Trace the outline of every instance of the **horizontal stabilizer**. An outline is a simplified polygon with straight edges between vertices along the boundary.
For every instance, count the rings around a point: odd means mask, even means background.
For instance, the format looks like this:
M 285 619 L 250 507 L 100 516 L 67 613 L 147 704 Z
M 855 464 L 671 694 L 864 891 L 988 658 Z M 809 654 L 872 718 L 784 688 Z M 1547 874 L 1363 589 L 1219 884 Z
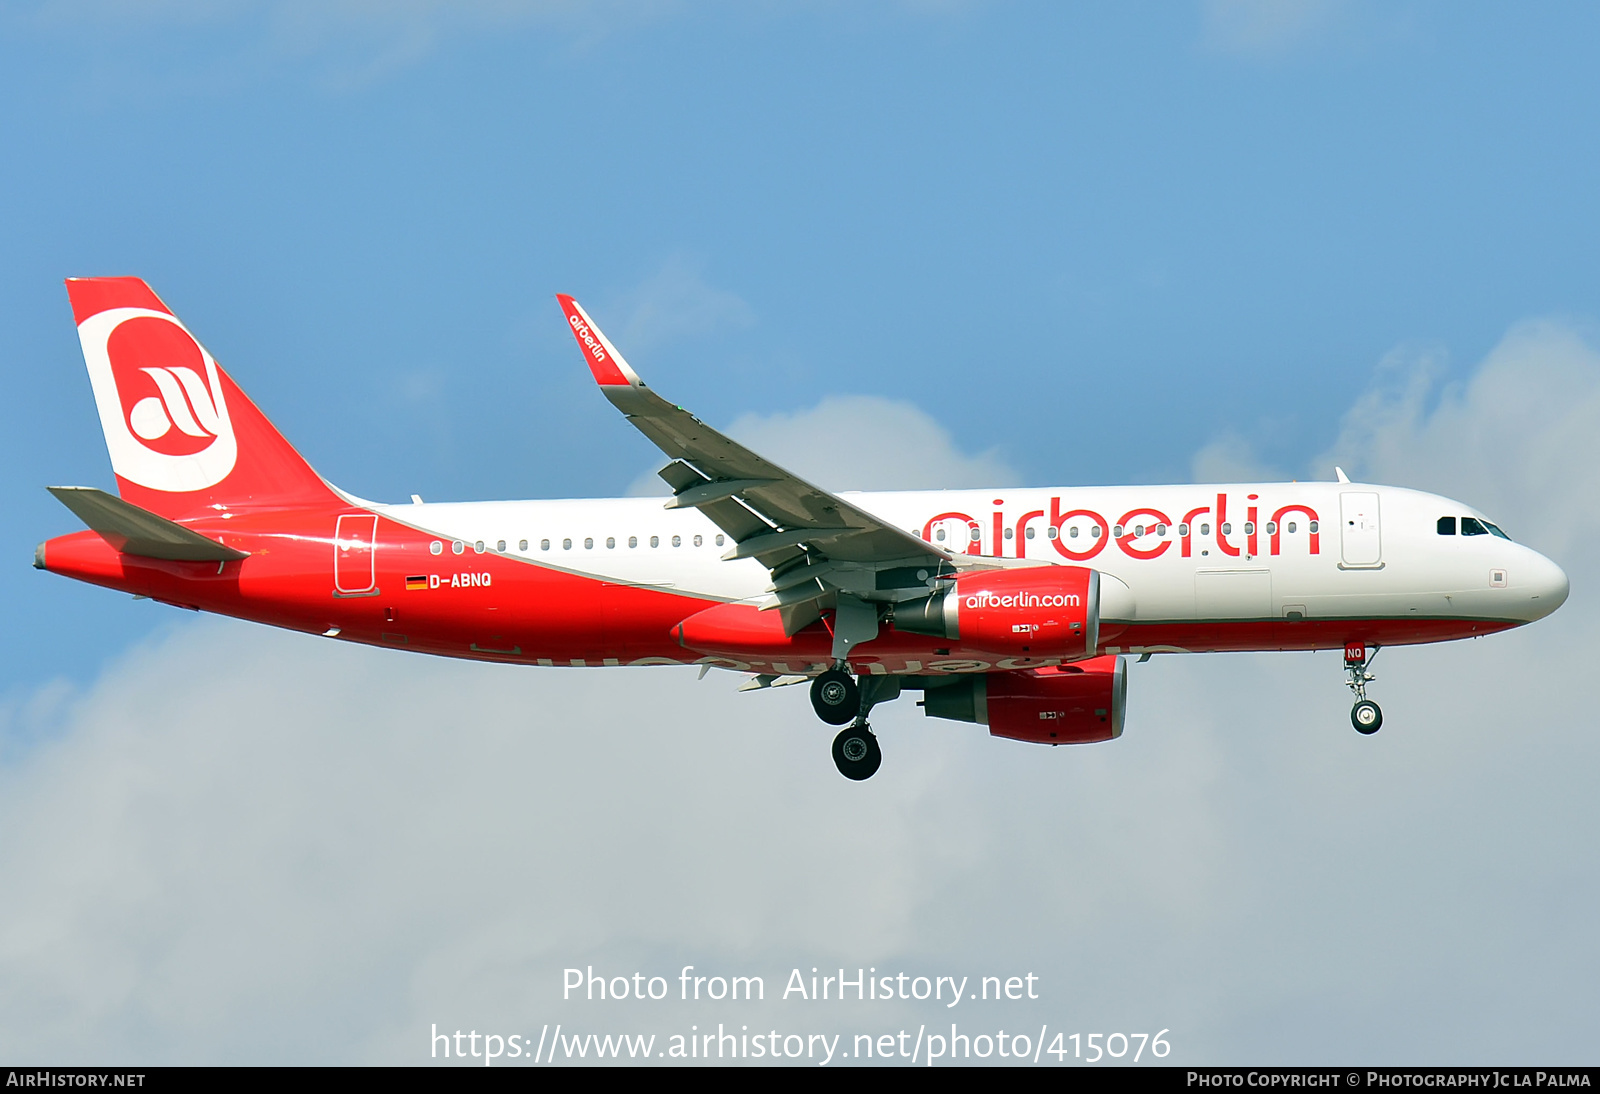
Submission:
M 218 561 L 246 558 L 247 553 L 233 549 L 181 525 L 99 489 L 87 487 L 48 487 L 49 491 L 89 527 L 121 553 L 159 559 L 186 561 Z

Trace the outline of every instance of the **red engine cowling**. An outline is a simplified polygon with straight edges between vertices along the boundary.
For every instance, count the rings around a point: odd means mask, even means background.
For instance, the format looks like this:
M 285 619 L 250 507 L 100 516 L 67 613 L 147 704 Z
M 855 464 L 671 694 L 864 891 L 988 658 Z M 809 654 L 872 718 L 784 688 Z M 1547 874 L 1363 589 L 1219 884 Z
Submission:
M 979 571 L 960 574 L 952 586 L 924 599 L 895 605 L 893 625 L 898 630 L 959 641 L 964 649 L 986 651 L 1004 655 L 1070 659 L 1094 653 L 1099 646 L 1100 574 L 1089 568 L 1072 566 L 1045 566 Z
M 1031 742 L 1057 744 L 1102 742 L 1121 736 L 1126 696 L 1126 666 L 1122 657 L 1100 657 L 1069 665 L 1031 670 L 964 675 L 942 685 L 927 688 L 923 706 L 928 716 L 988 724 L 992 735 Z

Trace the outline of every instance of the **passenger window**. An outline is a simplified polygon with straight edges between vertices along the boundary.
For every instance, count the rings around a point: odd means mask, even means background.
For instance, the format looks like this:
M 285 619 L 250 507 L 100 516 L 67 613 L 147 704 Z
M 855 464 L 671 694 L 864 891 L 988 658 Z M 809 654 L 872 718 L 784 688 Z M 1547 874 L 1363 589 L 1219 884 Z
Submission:
M 1159 537 L 1165 537 L 1167 533 L 1167 526 L 1164 524 L 1158 524 L 1156 527 L 1156 535 Z
M 607 537 L 606 544 L 607 549 L 615 549 L 615 537 Z
M 980 541 L 981 537 L 981 533 L 979 527 L 972 527 L 970 530 L 970 540 L 975 543 Z
M 1014 533 L 1012 528 L 1008 527 L 1004 529 L 1004 537 L 1006 540 L 1010 540 L 1014 538 Z
M 718 534 L 715 538 L 714 542 L 718 546 L 724 545 L 725 541 L 724 535 Z
M 655 548 L 659 546 L 659 536 L 650 536 L 650 547 Z
M 1311 520 L 1308 525 L 1309 532 L 1313 534 L 1317 534 L 1319 529 L 1319 520 Z
M 507 544 L 505 540 L 498 540 L 496 550 L 499 552 L 505 552 Z
M 1203 536 L 1210 535 L 1211 531 L 1211 526 L 1207 523 L 1203 523 L 1200 527 L 1200 534 Z
M 1048 527 L 1046 533 L 1048 538 L 1052 540 L 1057 539 L 1059 534 L 1057 527 L 1053 526 Z
M 584 549 L 593 549 L 594 543 L 592 537 L 586 537 L 584 541 Z
M 442 542 L 435 540 L 430 545 L 430 553 L 434 555 L 441 555 L 443 546 Z
M 1464 536 L 1475 536 L 1488 534 L 1486 529 L 1483 526 L 1476 518 L 1468 517 L 1463 517 L 1460 522 L 1461 534 Z
M 693 544 L 695 547 L 699 547 L 703 545 L 703 537 L 698 534 L 693 537 Z
M 637 536 L 630 536 L 628 542 L 629 548 L 636 548 L 638 544 Z
M 942 542 L 946 537 L 945 529 L 941 527 L 935 530 L 935 540 Z
M 572 546 L 572 540 L 569 538 L 564 538 L 562 542 L 562 550 L 571 550 Z
M 1031 525 L 1025 529 L 1025 538 L 1030 540 L 1035 538 L 1035 530 Z
M 673 547 L 677 547 L 681 546 L 681 536 L 677 535 L 674 535 L 671 542 Z
M 518 551 L 524 553 L 528 551 L 529 547 L 529 540 L 523 539 L 519 541 Z
M 548 539 L 542 539 L 540 542 L 540 549 L 543 551 L 547 551 L 551 549 L 551 541 Z
M 1090 529 L 1091 538 L 1100 538 L 1101 534 L 1101 527 L 1097 524 Z
M 1287 523 L 1287 531 L 1294 534 L 1297 530 L 1297 523 L 1293 521 Z
M 485 550 L 485 545 L 484 541 L 476 541 L 474 545 L 474 549 L 476 553 L 483 553 Z
M 1456 524 L 1456 518 L 1453 516 L 1438 517 L 1437 526 L 1437 534 L 1444 536 L 1455 536 L 1457 531 Z
M 1277 526 L 1275 521 L 1267 521 L 1265 528 L 1267 535 L 1272 535 L 1277 533 Z
M 1244 530 L 1246 535 L 1252 535 L 1255 531 L 1254 522 L 1250 521 L 1245 522 Z
M 461 554 L 464 552 L 465 546 L 462 541 L 452 541 L 452 551 L 456 554 Z
M 1178 525 L 1177 530 L 1180 537 L 1186 537 L 1190 535 L 1190 526 L 1185 522 Z
M 1077 538 L 1079 534 L 1079 528 L 1076 526 L 1071 526 L 1068 530 L 1069 538 Z

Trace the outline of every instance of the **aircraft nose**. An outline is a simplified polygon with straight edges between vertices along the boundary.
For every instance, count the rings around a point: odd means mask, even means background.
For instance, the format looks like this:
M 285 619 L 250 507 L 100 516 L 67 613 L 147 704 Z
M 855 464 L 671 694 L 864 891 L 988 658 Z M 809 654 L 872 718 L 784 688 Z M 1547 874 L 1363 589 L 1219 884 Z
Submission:
M 1570 592 L 1570 584 L 1567 575 L 1557 564 L 1541 555 L 1534 553 L 1529 575 L 1528 590 L 1532 618 L 1537 619 L 1551 614 L 1565 602 Z

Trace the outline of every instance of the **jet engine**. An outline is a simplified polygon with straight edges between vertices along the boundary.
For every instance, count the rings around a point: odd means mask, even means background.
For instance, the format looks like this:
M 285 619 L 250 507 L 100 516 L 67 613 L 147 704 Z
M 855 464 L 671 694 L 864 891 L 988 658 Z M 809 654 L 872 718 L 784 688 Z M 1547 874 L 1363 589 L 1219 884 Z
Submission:
M 897 630 L 958 641 L 963 648 L 1005 655 L 1067 660 L 1091 655 L 1099 648 L 1101 576 L 1096 570 L 1073 566 L 1043 566 L 1017 569 L 982 570 L 960 574 L 950 586 L 926 598 L 895 605 L 892 623 Z
M 956 676 L 938 684 L 928 681 L 923 704 L 927 716 L 986 724 L 994 736 L 1047 744 L 1092 743 L 1114 739 L 1122 734 L 1126 695 L 1126 667 L 1124 657 L 1106 656 L 1057 667 Z

